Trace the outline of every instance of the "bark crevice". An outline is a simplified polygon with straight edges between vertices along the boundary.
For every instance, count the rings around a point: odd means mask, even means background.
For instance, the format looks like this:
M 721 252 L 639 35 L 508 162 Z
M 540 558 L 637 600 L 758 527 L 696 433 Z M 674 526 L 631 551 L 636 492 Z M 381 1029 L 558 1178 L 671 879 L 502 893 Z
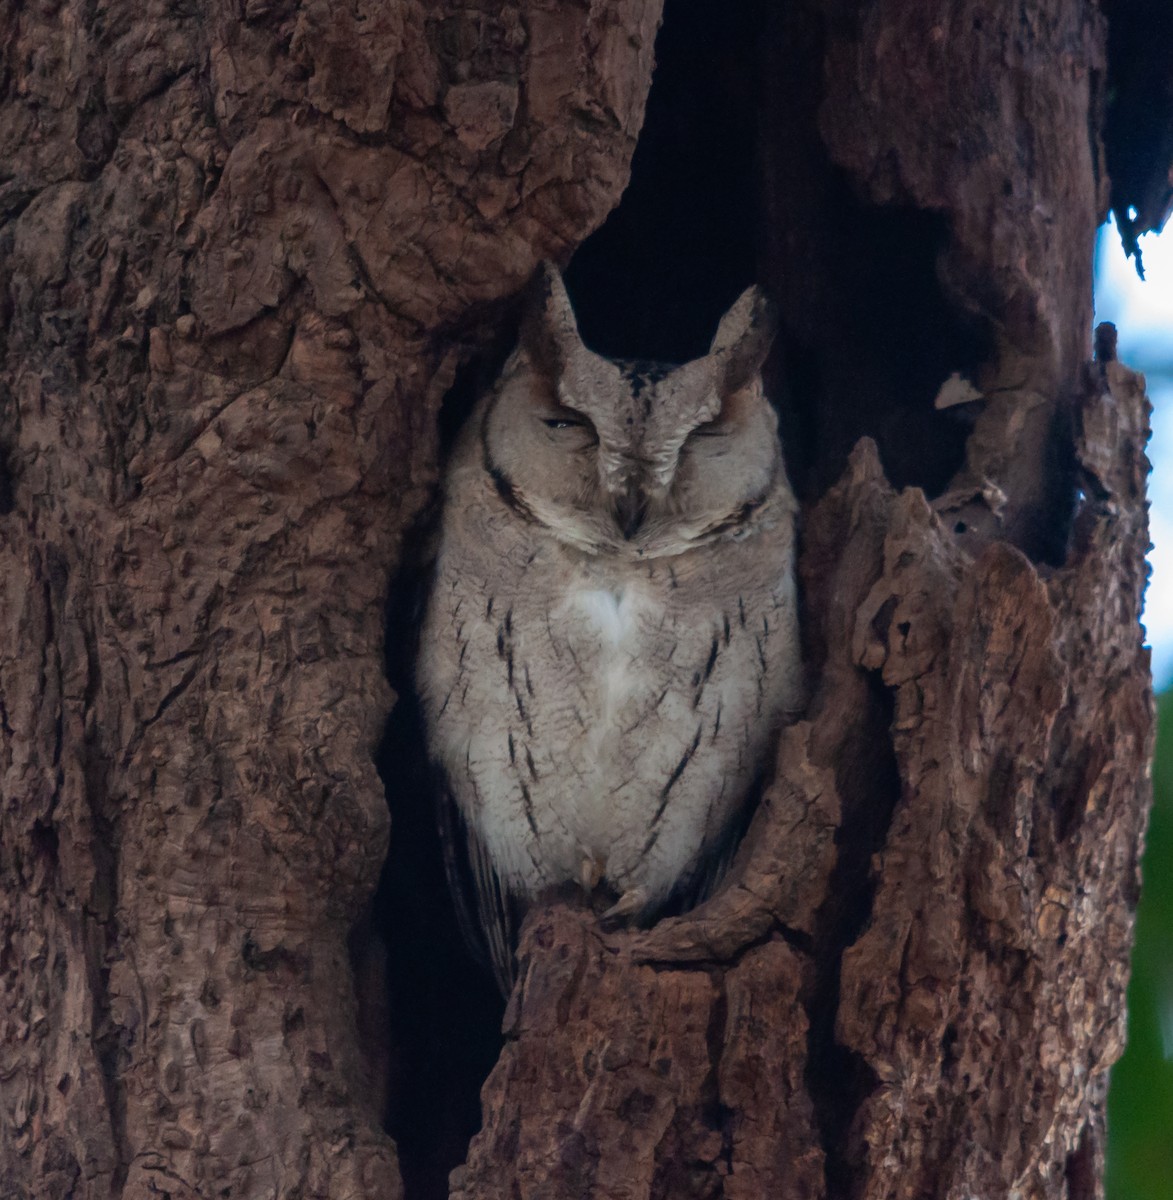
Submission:
M 836 1033 L 843 954 L 857 939 L 869 921 L 877 884 L 871 860 L 883 847 L 901 789 L 900 775 L 890 731 L 894 715 L 894 699 L 877 671 L 867 671 L 865 707 L 851 741 L 842 747 L 834 769 L 843 812 L 836 838 L 836 858 L 827 880 L 827 896 L 816 914 L 815 967 L 812 989 L 805 1003 L 809 1024 L 806 1085 L 810 1093 L 824 1153 L 827 1200 L 851 1200 L 863 1166 L 861 1146 L 853 1145 L 852 1124 L 862 1104 L 880 1081 L 864 1057 L 839 1041 Z

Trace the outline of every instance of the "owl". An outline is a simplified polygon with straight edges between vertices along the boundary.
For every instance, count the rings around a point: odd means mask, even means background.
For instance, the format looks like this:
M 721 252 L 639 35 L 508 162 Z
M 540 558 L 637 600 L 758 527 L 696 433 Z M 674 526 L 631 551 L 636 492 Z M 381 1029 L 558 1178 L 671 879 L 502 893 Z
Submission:
M 779 728 L 800 707 L 802 687 L 794 565 L 795 502 L 759 371 L 774 337 L 769 304 L 759 288 L 748 289 L 721 320 L 708 355 L 680 366 L 612 361 L 584 346 L 559 272 L 547 264 L 539 273 L 517 347 L 465 426 L 446 471 L 436 567 L 422 630 L 417 675 L 430 755 L 441 779 L 441 829 L 449 875 L 465 931 L 509 992 L 516 929 L 525 907 L 541 894 L 581 887 L 611 920 L 649 921 L 673 898 L 696 899 L 718 872 Z

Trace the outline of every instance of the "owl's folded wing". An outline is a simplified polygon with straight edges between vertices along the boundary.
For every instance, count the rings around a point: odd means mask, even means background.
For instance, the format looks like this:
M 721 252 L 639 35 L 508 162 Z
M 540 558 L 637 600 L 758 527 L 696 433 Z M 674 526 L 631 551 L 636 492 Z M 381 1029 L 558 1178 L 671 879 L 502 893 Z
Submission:
M 438 789 L 438 820 L 445 868 L 458 922 L 466 943 L 476 959 L 491 970 L 504 996 L 509 997 L 516 975 L 513 950 L 522 913 L 519 899 L 502 884 L 485 847 L 473 829 L 465 820 L 447 786 Z

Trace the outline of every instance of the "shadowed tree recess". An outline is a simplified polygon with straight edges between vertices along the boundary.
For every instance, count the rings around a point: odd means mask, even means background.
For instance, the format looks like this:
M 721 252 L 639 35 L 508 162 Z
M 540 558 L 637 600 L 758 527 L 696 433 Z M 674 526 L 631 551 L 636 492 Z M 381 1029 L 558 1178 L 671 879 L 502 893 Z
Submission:
M 1111 204 L 1158 224 L 1169 204 L 1167 129 L 1127 116 L 1171 84 L 1110 57 L 1104 16 L 1090 0 L 744 3 L 730 13 L 700 0 L 9 5 L 0 13 L 0 1195 L 65 1200 L 303 1197 L 1087 1200 L 1099 1196 L 1107 1071 L 1122 1047 L 1123 998 L 1147 802 L 1151 691 L 1138 623 L 1147 543 L 1142 381 L 1117 362 L 1105 333 L 1091 361 L 1091 273 L 1094 229 Z M 459 949 L 436 854 L 410 679 L 417 593 L 444 448 L 516 333 L 517 297 L 542 258 L 568 264 L 567 281 L 587 344 L 608 354 L 682 360 L 703 353 L 722 311 L 753 281 L 778 302 L 782 329 L 765 373 L 799 501 L 802 620 L 809 701 L 783 736 L 739 856 L 716 895 L 648 929 L 605 932 L 585 909 L 539 907 L 521 928 L 517 984 L 502 1017 L 491 987 Z M 1145 5 L 1113 2 L 1113 56 L 1137 45 Z

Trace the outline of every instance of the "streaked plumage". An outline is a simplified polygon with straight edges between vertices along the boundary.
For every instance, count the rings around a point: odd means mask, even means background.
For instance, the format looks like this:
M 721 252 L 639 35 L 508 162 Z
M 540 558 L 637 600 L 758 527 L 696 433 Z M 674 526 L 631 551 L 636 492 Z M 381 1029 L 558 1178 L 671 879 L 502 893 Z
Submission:
M 695 889 L 734 825 L 780 725 L 800 704 L 801 680 L 793 558 L 795 504 L 759 372 L 772 336 L 767 304 L 757 288 L 746 292 L 723 319 L 708 356 L 677 367 L 612 362 L 583 347 L 559 274 L 547 266 L 519 343 L 492 392 L 478 403 L 454 452 L 446 477 L 440 544 L 417 670 L 431 756 L 445 780 L 442 820 L 452 879 L 474 937 L 486 948 L 503 987 L 511 980 L 513 925 L 520 908 L 543 890 L 570 882 L 611 895 L 615 914 L 649 917 L 678 889 Z

